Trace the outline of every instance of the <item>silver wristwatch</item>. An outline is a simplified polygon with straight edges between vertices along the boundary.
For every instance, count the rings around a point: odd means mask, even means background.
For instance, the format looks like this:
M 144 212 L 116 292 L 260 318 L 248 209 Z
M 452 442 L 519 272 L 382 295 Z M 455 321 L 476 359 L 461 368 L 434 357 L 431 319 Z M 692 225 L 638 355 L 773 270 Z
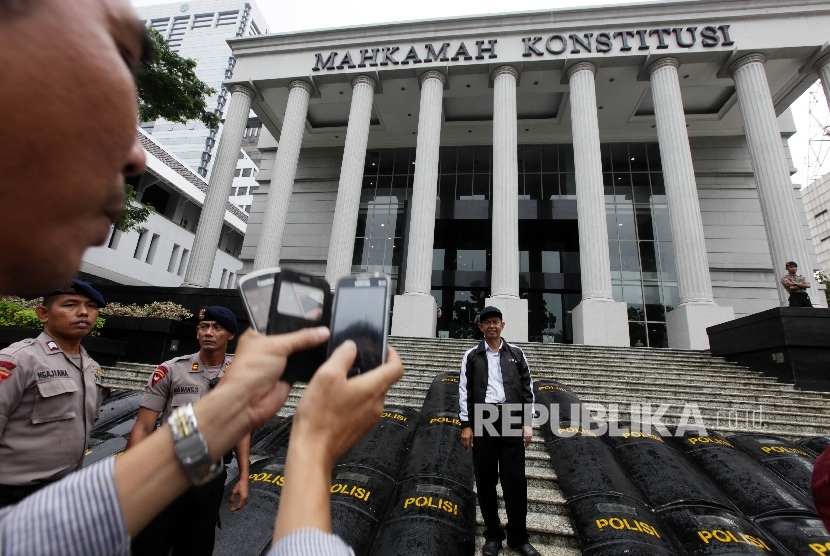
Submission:
M 209 455 L 207 443 L 198 428 L 198 424 L 191 404 L 174 409 L 168 419 L 168 423 L 171 429 L 177 456 L 195 486 L 204 485 L 220 475 L 224 469 L 224 464 L 221 457 L 218 461 L 212 461 Z

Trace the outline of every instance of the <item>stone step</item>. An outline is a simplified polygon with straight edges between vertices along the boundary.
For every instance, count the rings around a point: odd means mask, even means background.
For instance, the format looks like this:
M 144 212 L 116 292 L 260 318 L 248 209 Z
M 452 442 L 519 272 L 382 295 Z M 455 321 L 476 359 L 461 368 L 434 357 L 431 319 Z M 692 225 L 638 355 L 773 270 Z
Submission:
M 529 531 L 529 541 L 537 550 L 543 556 L 581 556 L 581 552 L 574 537 L 543 534 Z M 483 525 L 477 525 L 476 550 L 476 554 L 479 554 L 485 540 L 482 535 L 484 530 Z M 512 549 L 503 544 L 503 549 L 499 552 L 500 556 L 518 556 L 520 553 Z
M 526 522 L 531 543 L 541 552 L 542 547 L 569 550 L 565 552 L 547 552 L 547 554 L 560 555 L 558 554 L 576 555 L 580 554 L 570 519 L 567 514 L 553 514 L 546 512 L 536 512 L 528 511 Z M 479 509 L 477 509 L 476 519 L 477 525 L 477 535 L 482 535 L 484 523 Z M 499 513 L 502 528 L 507 522 L 506 511 L 500 506 Z

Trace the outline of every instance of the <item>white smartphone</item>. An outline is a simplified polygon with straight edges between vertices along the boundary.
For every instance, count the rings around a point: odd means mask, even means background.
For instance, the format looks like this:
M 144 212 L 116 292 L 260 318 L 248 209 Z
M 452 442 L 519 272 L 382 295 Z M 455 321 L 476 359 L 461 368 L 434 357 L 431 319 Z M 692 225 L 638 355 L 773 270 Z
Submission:
M 275 267 L 254 272 L 247 275 L 240 279 L 237 286 L 251 321 L 251 326 L 260 333 L 266 333 L 268 325 L 274 285 L 277 277 L 280 273 L 280 267 Z
M 388 275 L 387 274 L 358 275 L 344 278 L 338 281 L 334 299 L 330 330 L 329 354 L 346 340 L 353 340 L 357 346 L 357 356 L 348 376 L 353 376 L 376 368 L 386 362 L 391 298 L 391 281 Z

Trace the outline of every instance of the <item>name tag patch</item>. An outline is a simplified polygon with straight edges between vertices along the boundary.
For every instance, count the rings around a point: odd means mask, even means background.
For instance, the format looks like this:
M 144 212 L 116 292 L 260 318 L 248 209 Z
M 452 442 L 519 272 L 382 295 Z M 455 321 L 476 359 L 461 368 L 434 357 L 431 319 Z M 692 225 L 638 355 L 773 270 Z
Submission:
M 176 386 L 173 390 L 173 394 L 196 394 L 200 393 L 200 388 L 197 386 Z
M 58 377 L 69 378 L 70 376 L 67 370 L 47 370 L 45 371 L 38 371 L 37 374 L 38 379 L 41 380 Z

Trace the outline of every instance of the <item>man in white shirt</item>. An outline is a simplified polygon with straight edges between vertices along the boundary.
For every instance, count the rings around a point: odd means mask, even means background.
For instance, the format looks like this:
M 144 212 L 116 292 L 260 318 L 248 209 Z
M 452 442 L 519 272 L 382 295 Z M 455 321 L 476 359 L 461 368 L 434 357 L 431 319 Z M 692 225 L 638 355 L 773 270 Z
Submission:
M 534 400 L 532 383 L 526 357 L 520 348 L 508 344 L 500 337 L 505 325 L 500 311 L 496 307 L 487 306 L 479 313 L 479 328 L 484 335 L 484 340 L 466 352 L 462 360 L 459 387 L 459 417 L 462 423 L 461 441 L 466 450 L 472 449 L 478 499 L 485 525 L 483 556 L 496 556 L 506 536 L 508 546 L 525 556 L 539 556 L 539 552 L 529 543 L 526 525 L 527 503 L 527 486 L 524 449 L 532 439 L 532 405 Z M 507 404 L 520 404 L 524 406 L 521 434 L 502 436 L 502 420 L 507 410 Z M 499 413 L 493 425 L 497 434 L 493 435 L 484 427 L 477 434 L 475 404 L 491 404 Z M 501 528 L 496 487 L 500 479 L 502 485 L 508 519 L 505 533 Z

